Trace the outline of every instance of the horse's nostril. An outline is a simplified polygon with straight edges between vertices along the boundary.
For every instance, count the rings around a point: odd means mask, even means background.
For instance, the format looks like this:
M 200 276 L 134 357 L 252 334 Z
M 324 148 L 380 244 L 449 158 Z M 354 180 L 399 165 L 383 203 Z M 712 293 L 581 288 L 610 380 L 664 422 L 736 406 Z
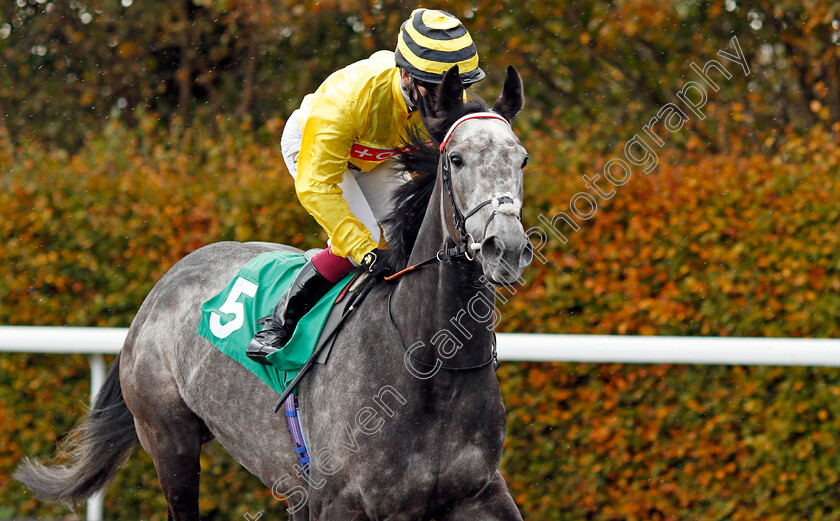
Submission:
M 519 265 L 520 268 L 525 268 L 530 264 L 533 259 L 533 246 L 529 240 L 526 240 L 525 247 L 520 254 Z
M 501 239 L 495 236 L 485 238 L 482 242 L 481 250 L 480 250 L 483 257 L 487 262 L 498 263 L 501 259 L 504 252 L 505 244 Z

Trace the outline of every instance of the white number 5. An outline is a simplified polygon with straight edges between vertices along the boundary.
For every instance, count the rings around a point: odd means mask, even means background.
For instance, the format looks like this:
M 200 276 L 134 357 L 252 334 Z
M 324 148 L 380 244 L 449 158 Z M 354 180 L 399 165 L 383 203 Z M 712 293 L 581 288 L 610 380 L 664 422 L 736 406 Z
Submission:
M 233 314 L 234 318 L 225 324 L 221 323 L 221 316 L 215 312 L 211 313 L 209 324 L 212 333 L 217 337 L 222 339 L 227 337 L 244 325 L 244 307 L 242 303 L 237 301 L 242 294 L 253 298 L 256 294 L 258 286 L 251 282 L 240 277 L 235 282 L 226 300 L 219 310 L 227 314 Z

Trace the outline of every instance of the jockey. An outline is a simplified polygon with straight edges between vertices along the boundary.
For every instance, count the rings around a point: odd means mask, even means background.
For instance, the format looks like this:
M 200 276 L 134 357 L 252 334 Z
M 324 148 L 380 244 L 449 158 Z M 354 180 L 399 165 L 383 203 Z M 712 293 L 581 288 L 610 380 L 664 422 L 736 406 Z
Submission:
M 465 86 L 480 81 L 486 74 L 479 68 L 476 48 L 467 30 L 455 16 L 439 10 L 416 9 L 401 27 L 395 52 L 380 51 L 329 76 L 314 93 L 307 95 L 299 108 L 288 119 L 281 138 L 282 153 L 290 174 L 295 178 L 295 189 L 300 202 L 329 235 L 328 247 L 305 264 L 287 292 L 248 345 L 246 353 L 252 360 L 268 365 L 267 355 L 282 348 L 291 337 L 298 320 L 337 282 L 356 267 L 369 268 L 376 260 L 376 249 L 387 244 L 388 232 L 378 225 L 390 212 L 389 202 L 392 191 L 407 180 L 393 176 L 388 158 L 396 154 L 408 129 L 423 130 L 421 116 L 431 115 L 436 88 L 446 71 L 457 64 Z

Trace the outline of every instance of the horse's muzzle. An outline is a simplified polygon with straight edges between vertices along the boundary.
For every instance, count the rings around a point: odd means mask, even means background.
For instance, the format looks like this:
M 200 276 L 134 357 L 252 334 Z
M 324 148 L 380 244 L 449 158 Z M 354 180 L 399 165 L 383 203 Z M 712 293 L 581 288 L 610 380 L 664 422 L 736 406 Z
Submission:
M 520 232 L 507 237 L 507 241 L 500 236 L 494 235 L 487 237 L 482 241 L 480 250 L 484 272 L 488 279 L 497 284 L 504 285 L 512 284 L 520 280 L 523 269 L 529 265 L 533 258 L 533 247 L 526 234 Z

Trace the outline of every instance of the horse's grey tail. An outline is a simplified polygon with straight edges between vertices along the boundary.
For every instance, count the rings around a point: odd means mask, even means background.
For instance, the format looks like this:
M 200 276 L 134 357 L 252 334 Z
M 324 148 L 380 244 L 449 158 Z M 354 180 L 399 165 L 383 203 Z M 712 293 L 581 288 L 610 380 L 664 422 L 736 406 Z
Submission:
M 85 421 L 71 432 L 64 448 L 69 461 L 65 464 L 46 465 L 27 457 L 13 476 L 28 487 L 35 495 L 43 500 L 71 504 L 84 499 L 106 486 L 115 476 L 118 470 L 127 459 L 131 450 L 138 440 L 133 418 L 124 401 L 119 378 L 119 355 L 111 369 Z

